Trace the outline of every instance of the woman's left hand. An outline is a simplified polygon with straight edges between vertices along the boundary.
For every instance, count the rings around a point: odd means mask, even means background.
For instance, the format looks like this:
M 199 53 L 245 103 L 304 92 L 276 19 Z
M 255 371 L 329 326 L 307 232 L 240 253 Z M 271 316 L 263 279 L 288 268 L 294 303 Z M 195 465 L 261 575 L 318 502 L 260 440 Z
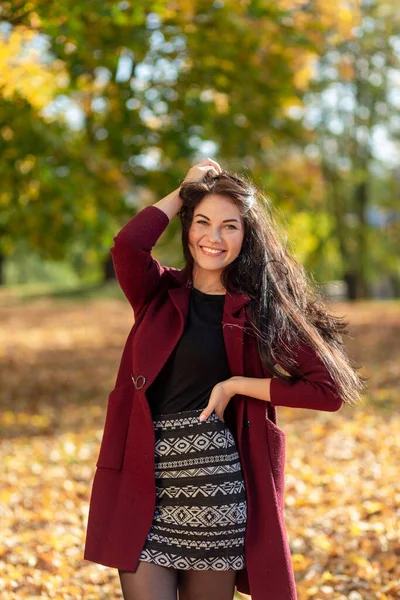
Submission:
M 212 390 L 207 407 L 203 410 L 199 418 L 202 421 L 209 417 L 214 410 L 218 418 L 224 422 L 225 422 L 223 417 L 225 409 L 231 398 L 235 393 L 232 387 L 232 378 L 227 380 L 217 383 Z

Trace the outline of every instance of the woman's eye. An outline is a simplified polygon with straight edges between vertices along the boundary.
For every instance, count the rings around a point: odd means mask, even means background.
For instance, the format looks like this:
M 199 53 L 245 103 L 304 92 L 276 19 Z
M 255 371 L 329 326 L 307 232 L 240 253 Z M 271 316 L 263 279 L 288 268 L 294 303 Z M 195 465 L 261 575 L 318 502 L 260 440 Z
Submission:
M 195 223 L 197 224 L 207 224 L 209 223 L 204 220 L 200 220 Z M 226 225 L 226 227 L 230 227 L 234 229 L 238 229 L 234 226 L 235 225 L 230 224 Z

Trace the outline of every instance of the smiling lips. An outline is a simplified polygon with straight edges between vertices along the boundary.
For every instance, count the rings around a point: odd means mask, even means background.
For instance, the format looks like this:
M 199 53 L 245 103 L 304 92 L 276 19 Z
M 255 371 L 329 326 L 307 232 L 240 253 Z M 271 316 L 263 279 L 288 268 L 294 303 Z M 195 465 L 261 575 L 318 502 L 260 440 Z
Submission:
M 208 247 L 201 247 L 202 250 L 204 254 L 205 254 L 208 256 L 218 256 L 221 254 L 225 252 L 225 250 L 221 250 L 215 249 Z

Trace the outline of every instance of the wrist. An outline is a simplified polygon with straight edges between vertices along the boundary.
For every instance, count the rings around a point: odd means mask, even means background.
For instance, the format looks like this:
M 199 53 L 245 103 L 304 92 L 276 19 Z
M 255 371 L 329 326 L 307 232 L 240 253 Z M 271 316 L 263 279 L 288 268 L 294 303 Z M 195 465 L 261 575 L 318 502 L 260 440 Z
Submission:
M 241 376 L 232 376 L 232 377 L 225 381 L 226 387 L 228 393 L 231 397 L 238 394 L 242 394 L 243 384 L 243 377 Z

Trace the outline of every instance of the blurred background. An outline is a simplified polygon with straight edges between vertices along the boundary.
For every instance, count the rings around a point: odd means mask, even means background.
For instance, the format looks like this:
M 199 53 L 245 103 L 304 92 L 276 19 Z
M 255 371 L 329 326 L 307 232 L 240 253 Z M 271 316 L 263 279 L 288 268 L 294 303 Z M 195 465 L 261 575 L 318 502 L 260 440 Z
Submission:
M 399 297 L 400 291 L 399 241 L 400 237 L 400 14 L 394 0 L 329 2 L 300 0 L 216 2 L 203 1 L 85 2 L 62 0 L 56 3 L 26 2 L 2 2 L 0 34 L 0 98 L 1 182 L 0 261 L 2 286 L 44 283 L 61 286 L 103 282 L 114 276 L 109 251 L 113 235 L 144 204 L 153 203 L 177 187 L 193 163 L 207 156 L 217 158 L 225 168 L 249 174 L 285 217 L 297 256 L 321 283 L 340 281 L 338 292 L 349 299 Z M 178 220 L 172 225 L 159 256 L 178 266 L 181 262 Z
M 210 156 L 224 168 L 245 174 L 272 200 L 287 231 L 290 247 L 332 302 L 332 307 L 350 321 L 349 351 L 369 381 L 364 404 L 335 414 L 282 409 L 278 423 L 287 433 L 286 517 L 300 599 L 383 600 L 400 597 L 399 488 L 394 457 L 398 455 L 400 364 L 400 259 L 400 12 L 396 0 L 203 0 L 81 1 L 3 0 L 0 6 L 0 340 L 0 394 L 0 456 L 5 472 L 0 493 L 3 534 L 0 540 L 1 598 L 56 598 L 93 600 L 121 596 L 116 571 L 82 561 L 83 539 L 92 477 L 103 426 L 108 392 L 112 389 L 123 345 L 133 316 L 116 282 L 109 250 L 118 231 L 137 211 L 176 189 L 193 163 Z M 178 218 L 162 234 L 153 254 L 164 264 L 183 266 Z

